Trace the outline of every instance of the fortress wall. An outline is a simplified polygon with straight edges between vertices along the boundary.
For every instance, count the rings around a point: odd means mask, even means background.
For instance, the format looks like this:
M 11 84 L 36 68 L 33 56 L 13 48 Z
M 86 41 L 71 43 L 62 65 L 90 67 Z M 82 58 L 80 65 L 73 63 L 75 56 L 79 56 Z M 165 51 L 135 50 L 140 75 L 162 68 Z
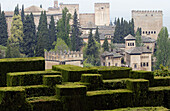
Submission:
M 135 30 L 136 32 L 138 27 L 142 28 L 142 36 L 150 37 L 154 39 L 157 39 L 159 33 L 163 25 L 163 16 L 162 11 L 137 11 L 133 10 L 132 13 L 132 17 L 134 20 L 134 22 Z
M 103 25 L 109 26 L 110 22 L 110 4 L 108 3 L 95 3 L 95 25 L 100 26 L 105 26 Z
M 95 24 L 95 14 L 93 13 L 84 13 L 79 15 L 79 19 L 80 25 L 85 26 L 89 23 Z

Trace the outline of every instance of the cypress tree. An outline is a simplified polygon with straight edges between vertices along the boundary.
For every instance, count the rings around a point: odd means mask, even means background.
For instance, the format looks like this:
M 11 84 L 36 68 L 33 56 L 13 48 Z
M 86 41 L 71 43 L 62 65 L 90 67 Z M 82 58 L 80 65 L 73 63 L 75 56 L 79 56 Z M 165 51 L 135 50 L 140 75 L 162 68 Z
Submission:
M 4 11 L 0 12 L 0 30 L 1 28 L 0 33 L 0 45 L 6 46 L 7 44 L 8 37 L 7 26 L 6 19 Z
M 40 18 L 38 29 L 37 36 L 37 41 L 36 52 L 36 56 L 39 56 L 44 57 L 44 49 L 49 50 L 49 31 L 47 27 L 47 21 L 46 12 L 43 13 L 42 11 Z
M 53 45 L 52 45 L 54 41 L 58 40 L 56 38 L 56 29 L 55 25 L 54 18 L 55 17 L 51 16 L 51 20 L 49 26 L 49 43 L 50 49 L 54 49 Z
M 17 7 L 16 5 L 14 12 L 14 15 L 19 15 L 19 5 L 17 3 Z
M 20 50 L 18 49 L 21 49 L 20 45 L 21 45 L 23 38 L 23 34 L 24 36 L 23 31 L 23 25 L 21 20 L 21 16 L 19 15 L 14 15 L 13 18 L 11 26 L 11 36 L 8 38 L 7 49 L 6 57 L 11 58 L 15 58 L 20 57 Z
M 140 33 L 140 29 L 138 30 L 137 30 L 136 34 L 135 38 L 136 36 L 136 47 L 141 47 L 142 46 L 142 42 Z
M 24 13 L 24 5 L 22 5 L 21 16 L 22 22 L 24 23 L 25 14 Z
M 96 30 L 95 35 L 94 37 L 96 41 L 100 44 L 100 38 L 98 30 L 99 28 L 97 26 Z
M 133 17 L 130 23 L 129 21 L 130 29 L 130 34 L 133 36 L 135 36 L 134 29 L 134 22 Z
M 36 27 L 34 20 L 34 17 L 32 13 L 32 11 L 30 15 L 30 16 L 32 20 L 33 31 L 33 35 L 35 39 L 34 40 L 34 50 L 35 50 L 37 42 Z
M 170 60 L 170 55 L 169 57 L 170 53 L 170 46 L 169 42 L 170 44 L 170 39 L 168 37 L 168 31 L 166 27 L 163 27 L 158 35 L 157 43 L 158 47 L 157 45 L 156 57 L 157 61 L 156 59 L 156 69 L 159 69 L 159 67 L 162 63 L 163 66 L 167 66 L 170 64 L 168 63 Z
M 57 38 L 60 38 L 64 40 L 67 45 L 67 46 L 72 47 L 70 46 L 71 42 L 70 37 L 69 38 L 70 27 L 69 22 L 71 18 L 71 15 L 72 14 L 68 13 L 68 9 L 66 8 L 65 7 L 62 11 L 62 17 L 57 23 Z
M 77 14 L 76 10 L 75 10 L 73 18 L 72 32 L 71 37 L 71 42 L 72 50 L 75 51 L 80 51 L 81 47 L 83 44 L 83 42 L 81 41 L 83 41 L 81 37 L 80 39 L 81 34 L 80 29 L 79 31 L 80 26 L 78 21 Z
M 29 57 L 33 57 L 34 56 L 34 52 L 35 44 L 34 45 L 35 40 L 35 36 L 34 29 L 35 31 L 32 19 L 30 15 L 27 15 L 25 18 L 24 22 L 23 33 L 24 33 L 22 45 L 22 50 L 23 48 L 22 53 L 28 56 Z
M 118 17 L 115 30 L 114 35 L 114 37 L 112 41 L 114 43 L 120 43 L 121 39 L 120 41 L 121 37 L 120 39 L 121 35 L 120 30 L 121 26 L 120 23 L 120 19 Z
M 109 51 L 109 47 L 107 38 L 106 36 L 104 42 L 102 46 L 104 49 L 104 51 Z
M 89 63 L 94 66 L 99 66 L 100 64 L 100 59 L 99 54 L 100 56 L 99 51 L 99 47 L 101 46 L 97 46 L 98 42 L 95 41 L 92 34 L 92 29 L 90 29 L 90 32 L 88 38 L 88 43 L 86 48 L 84 52 L 85 53 L 84 60 L 88 63 Z

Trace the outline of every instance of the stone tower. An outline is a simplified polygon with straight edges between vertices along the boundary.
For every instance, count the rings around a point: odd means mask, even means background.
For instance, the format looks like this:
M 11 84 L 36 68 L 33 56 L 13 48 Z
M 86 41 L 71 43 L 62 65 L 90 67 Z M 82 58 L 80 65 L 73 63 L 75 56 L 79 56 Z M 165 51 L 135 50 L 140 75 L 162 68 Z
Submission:
M 54 8 L 58 8 L 58 0 L 54 0 Z
M 110 22 L 110 4 L 108 3 L 95 3 L 95 25 L 100 26 L 105 26 L 103 25 L 109 26 Z
M 132 10 L 132 17 L 134 20 L 134 25 L 135 27 L 134 28 L 136 32 L 138 27 L 140 27 L 142 30 L 142 36 L 150 37 L 156 40 L 157 40 L 158 35 L 163 25 L 163 15 L 162 11 L 138 11 Z

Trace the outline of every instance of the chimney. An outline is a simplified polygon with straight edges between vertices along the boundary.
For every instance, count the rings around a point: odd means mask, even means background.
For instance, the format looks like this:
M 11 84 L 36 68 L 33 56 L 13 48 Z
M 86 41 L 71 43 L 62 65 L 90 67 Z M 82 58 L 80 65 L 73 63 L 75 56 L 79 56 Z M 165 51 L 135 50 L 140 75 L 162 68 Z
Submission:
M 58 0 L 54 0 L 54 8 L 58 8 Z

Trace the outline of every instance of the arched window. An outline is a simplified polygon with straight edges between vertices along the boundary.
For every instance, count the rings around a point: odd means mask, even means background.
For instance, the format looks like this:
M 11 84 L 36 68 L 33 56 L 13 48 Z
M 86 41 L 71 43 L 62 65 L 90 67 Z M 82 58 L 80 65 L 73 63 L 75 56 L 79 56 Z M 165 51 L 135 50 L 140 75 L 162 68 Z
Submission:
M 151 34 L 153 34 L 153 31 L 151 31 Z
M 149 49 L 149 46 L 147 46 L 147 49 Z
M 108 64 L 110 67 L 110 62 Z
M 145 63 L 143 63 L 143 66 L 145 66 Z
M 143 35 L 145 33 L 143 30 Z
M 137 68 L 137 64 L 134 64 L 134 68 Z
M 146 33 L 147 35 L 147 30 Z
M 156 31 L 154 31 L 154 34 L 156 34 Z

